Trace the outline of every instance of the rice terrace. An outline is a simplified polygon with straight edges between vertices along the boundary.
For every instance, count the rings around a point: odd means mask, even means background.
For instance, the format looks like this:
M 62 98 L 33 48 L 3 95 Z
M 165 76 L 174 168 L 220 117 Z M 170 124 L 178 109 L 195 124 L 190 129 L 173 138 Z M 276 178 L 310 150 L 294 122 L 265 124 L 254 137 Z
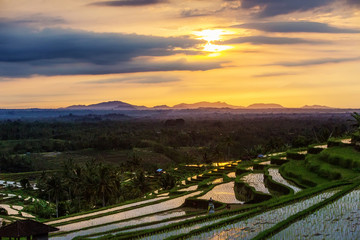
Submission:
M 357 113 L 353 113 L 343 122 L 343 116 L 331 121 L 307 116 L 302 120 L 311 122 L 307 128 L 296 129 L 291 123 L 300 121 L 285 115 L 275 116 L 271 115 L 246 119 L 233 120 L 225 125 L 219 125 L 219 120 L 205 122 L 193 121 L 179 121 L 178 125 L 169 126 L 167 122 L 156 120 L 152 123 L 102 120 L 94 121 L 84 116 L 81 126 L 75 122 L 57 122 L 49 121 L 43 122 L 15 121 L 2 123 L 2 138 L 12 138 L 12 132 L 4 132 L 9 127 L 23 130 L 22 140 L 2 140 L 0 145 L 3 150 L 1 161 L 1 192 L 1 219 L 4 227 L 21 220 L 31 219 L 51 226 L 59 230 L 49 233 L 50 239 L 350 239 L 360 238 L 359 224 L 360 146 L 359 118 Z M 290 128 L 297 133 L 290 146 L 274 146 L 273 137 L 262 139 L 265 143 L 245 148 L 236 153 L 239 142 L 236 137 L 245 122 L 257 129 L 252 132 L 265 131 L 279 132 Z M 175 143 L 169 143 L 172 139 L 165 136 L 191 134 L 195 135 L 191 144 L 182 141 Z M 96 131 L 86 139 L 76 138 L 95 126 L 102 129 L 100 135 L 110 137 L 98 140 Z M 222 144 L 217 146 L 218 150 L 203 146 L 206 134 Z M 163 163 L 155 163 L 153 158 L 165 158 Z M 248 135 L 246 141 L 257 141 L 253 135 Z M 125 145 L 124 136 L 132 141 L 130 146 Z M 53 128 L 53 132 L 43 132 L 50 124 Z M 275 126 L 274 122 L 285 121 L 281 118 L 286 118 L 286 123 Z M 314 128 L 325 132 L 314 134 Z M 63 136 L 66 132 L 69 140 L 54 135 Z M 31 137 L 38 134 L 42 137 L 36 139 Z M 109 140 L 110 147 L 102 145 Z M 241 158 L 235 159 L 236 154 L 241 154 Z M 131 139 L 130 135 L 142 137 Z M 213 205 L 213 214 L 208 208 Z M 264 122 L 270 122 L 269 126 L 264 126 Z M 310 138 L 303 138 L 308 133 Z M 110 145 L 114 142 L 121 145 Z M 325 128 L 324 121 L 329 125 Z

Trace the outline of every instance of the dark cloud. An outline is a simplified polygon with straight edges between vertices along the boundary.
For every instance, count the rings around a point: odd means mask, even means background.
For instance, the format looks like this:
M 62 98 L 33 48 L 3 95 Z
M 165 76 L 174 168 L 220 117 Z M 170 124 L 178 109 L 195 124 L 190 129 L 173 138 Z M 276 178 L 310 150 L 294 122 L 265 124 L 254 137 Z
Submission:
M 261 74 L 253 75 L 253 77 L 260 78 L 271 77 L 282 76 L 297 75 L 297 73 L 285 72 L 276 72 L 274 73 L 265 73 Z
M 360 59 L 360 57 L 353 57 L 351 58 L 332 58 L 314 59 L 306 60 L 294 62 L 280 62 L 272 64 L 270 65 L 277 65 L 289 67 L 306 66 L 314 65 L 318 65 L 332 63 L 338 63 L 354 61 L 359 61 Z
M 360 1 L 358 0 L 346 0 L 348 4 L 353 6 L 360 7 Z
M 180 81 L 180 79 L 176 77 L 153 76 L 146 76 L 144 77 L 134 77 L 118 78 L 104 79 L 92 81 L 88 81 L 85 83 L 96 84 L 103 84 L 122 83 L 132 83 L 149 84 L 166 83 L 171 82 L 175 82 Z
M 53 76 L 60 75 L 99 75 L 108 74 L 125 73 L 148 72 L 173 71 L 204 71 L 223 67 L 221 66 L 226 62 L 219 62 L 199 61 L 195 63 L 188 62 L 184 59 L 180 59 L 173 61 L 168 61 L 154 62 L 140 58 L 129 61 L 103 65 L 86 62 L 72 62 L 68 63 L 53 61 L 50 62 L 46 61 L 20 62 L 8 62 L 4 63 L 0 62 L 0 76 L 13 77 L 27 77 L 33 75 Z
M 329 42 L 322 41 L 318 41 L 308 40 L 300 38 L 279 37 L 256 36 L 249 36 L 247 37 L 241 37 L 230 39 L 226 41 L 221 42 L 221 43 L 226 44 L 234 44 L 249 43 L 257 45 L 266 44 L 272 44 L 276 45 L 287 44 L 320 44 L 327 43 Z
M 200 9 L 186 9 L 182 11 L 181 12 L 180 16 L 185 18 L 192 17 L 209 16 L 213 14 L 213 12 L 198 10 Z
M 164 56 L 174 54 L 174 48 L 180 48 L 185 49 L 191 47 L 195 47 L 203 41 L 183 37 L 169 38 L 131 34 L 109 33 L 99 33 L 80 31 L 65 29 L 46 29 L 39 31 L 23 28 L 23 29 L 0 26 L 0 61 L 9 62 L 16 62 L 42 60 L 56 60 L 59 62 L 63 61 L 64 63 L 81 61 L 99 64 L 110 64 L 121 61 L 127 61 L 138 56 Z
M 303 0 L 305 1 L 297 0 L 241 0 L 241 9 L 249 9 L 256 10 L 256 16 L 261 17 L 269 17 L 296 12 L 302 12 L 315 9 L 332 3 L 337 0 Z
M 130 6 L 143 6 L 156 4 L 166 2 L 166 0 L 118 0 L 114 1 L 100 1 L 92 3 L 91 5 L 106 6 L 113 6 L 117 7 Z
M 211 16 L 216 15 L 214 14 L 220 13 L 227 9 L 224 7 L 221 8 L 216 10 L 209 10 L 191 9 L 186 9 L 182 11 L 181 12 L 180 16 L 184 18 L 194 17 Z
M 351 29 L 334 27 L 324 23 L 313 22 L 303 21 L 298 22 L 273 22 L 253 23 L 249 23 L 238 25 L 231 26 L 233 27 L 259 30 L 267 32 L 309 32 L 314 33 L 312 32 L 319 33 L 360 33 L 360 29 Z
M 35 26 L 39 25 L 44 26 L 51 26 L 56 25 L 65 24 L 66 22 L 63 18 L 54 16 L 49 16 L 41 14 L 31 14 L 33 15 L 21 16 L 13 19 L 3 18 L 0 17 L 0 25 L 1 27 L 1 23 L 8 25 L 17 26 L 21 26 L 25 25 L 30 26 Z
M 162 56 L 169 56 L 181 52 L 189 52 L 188 48 L 197 48 L 206 41 L 193 39 L 186 37 L 160 37 L 131 34 L 107 33 L 98 33 L 65 29 L 44 29 L 39 31 L 28 28 L 22 28 L 16 27 L 12 24 L 0 23 L 0 76 L 26 76 L 34 74 L 47 75 L 95 74 L 100 74 L 130 72 L 188 70 L 206 70 L 220 67 L 222 63 L 210 63 L 203 66 L 199 64 L 191 64 L 183 60 L 169 62 L 155 63 L 143 57 Z

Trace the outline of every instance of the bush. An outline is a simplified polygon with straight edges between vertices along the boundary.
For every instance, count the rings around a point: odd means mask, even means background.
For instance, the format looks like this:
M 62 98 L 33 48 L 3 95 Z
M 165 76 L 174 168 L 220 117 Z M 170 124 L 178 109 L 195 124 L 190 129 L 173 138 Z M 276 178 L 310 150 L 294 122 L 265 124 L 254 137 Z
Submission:
M 41 201 L 36 201 L 32 204 L 25 207 L 24 210 L 25 212 L 29 212 L 34 214 L 42 218 L 50 218 L 55 215 L 56 212 L 54 207 L 44 201 L 40 200 Z

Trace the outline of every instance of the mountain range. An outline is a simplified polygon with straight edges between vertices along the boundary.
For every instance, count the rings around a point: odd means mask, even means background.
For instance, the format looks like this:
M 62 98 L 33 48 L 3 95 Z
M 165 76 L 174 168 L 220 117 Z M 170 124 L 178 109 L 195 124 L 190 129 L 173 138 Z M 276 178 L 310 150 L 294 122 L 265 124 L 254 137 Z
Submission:
M 177 104 L 172 107 L 165 105 L 160 105 L 152 107 L 138 106 L 127 103 L 120 101 L 110 101 L 108 102 L 104 102 L 88 105 L 74 105 L 64 108 L 71 110 L 168 110 L 172 109 L 176 110 L 185 109 L 215 108 L 243 109 L 284 109 L 283 105 L 272 103 L 258 103 L 252 104 L 246 107 L 240 106 L 230 105 L 224 102 L 208 102 L 204 101 L 190 104 L 186 103 Z M 318 105 L 312 105 L 310 106 L 306 105 L 300 108 L 309 109 L 330 109 L 330 107 Z

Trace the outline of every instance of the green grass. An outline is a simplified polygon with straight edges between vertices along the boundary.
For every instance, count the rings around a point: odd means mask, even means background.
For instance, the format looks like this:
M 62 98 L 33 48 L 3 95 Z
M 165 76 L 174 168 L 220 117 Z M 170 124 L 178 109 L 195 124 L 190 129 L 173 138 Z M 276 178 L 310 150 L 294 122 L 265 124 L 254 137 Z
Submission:
M 317 174 L 313 172 L 309 171 L 309 170 L 306 166 L 306 162 L 304 161 L 290 160 L 289 162 L 282 165 L 279 170 L 282 176 L 287 179 L 292 181 L 296 184 L 303 188 L 314 187 L 314 186 L 328 182 L 328 179 L 321 177 Z
M 75 163 L 82 164 L 95 158 L 102 162 L 116 166 L 118 166 L 123 163 L 126 163 L 132 156 L 136 156 L 141 159 L 141 164 L 146 165 L 155 163 L 163 168 L 170 166 L 173 162 L 171 159 L 162 154 L 154 152 L 147 148 L 135 148 L 131 150 L 104 150 L 104 151 L 92 149 L 86 149 L 74 151 L 66 151 L 51 155 L 45 152 L 41 153 L 32 153 L 27 157 L 30 157 L 33 163 L 35 169 L 39 170 L 54 169 L 59 169 L 63 166 L 63 162 L 69 159 L 73 159 Z
M 322 160 L 342 167 L 351 169 L 354 168 L 359 168 L 360 166 L 360 152 L 356 150 L 351 146 L 347 146 L 341 147 L 337 146 L 335 147 L 329 148 L 325 150 L 319 155 L 321 159 Z
M 43 171 L 33 171 L 35 172 L 30 172 L 12 173 L 2 173 L 0 174 L 0 178 L 1 180 L 12 181 L 19 181 L 24 178 L 26 178 L 30 180 L 34 180 L 40 176 L 42 176 L 41 175 Z M 48 170 L 47 173 L 54 172 L 53 170 Z
M 350 169 L 344 168 L 337 165 L 322 161 L 320 155 L 308 155 L 306 159 L 306 165 L 309 170 L 316 173 L 320 176 L 324 178 L 326 178 L 330 180 L 336 180 L 341 178 L 346 179 L 351 179 L 359 175 L 358 174 L 358 173 L 353 171 Z

